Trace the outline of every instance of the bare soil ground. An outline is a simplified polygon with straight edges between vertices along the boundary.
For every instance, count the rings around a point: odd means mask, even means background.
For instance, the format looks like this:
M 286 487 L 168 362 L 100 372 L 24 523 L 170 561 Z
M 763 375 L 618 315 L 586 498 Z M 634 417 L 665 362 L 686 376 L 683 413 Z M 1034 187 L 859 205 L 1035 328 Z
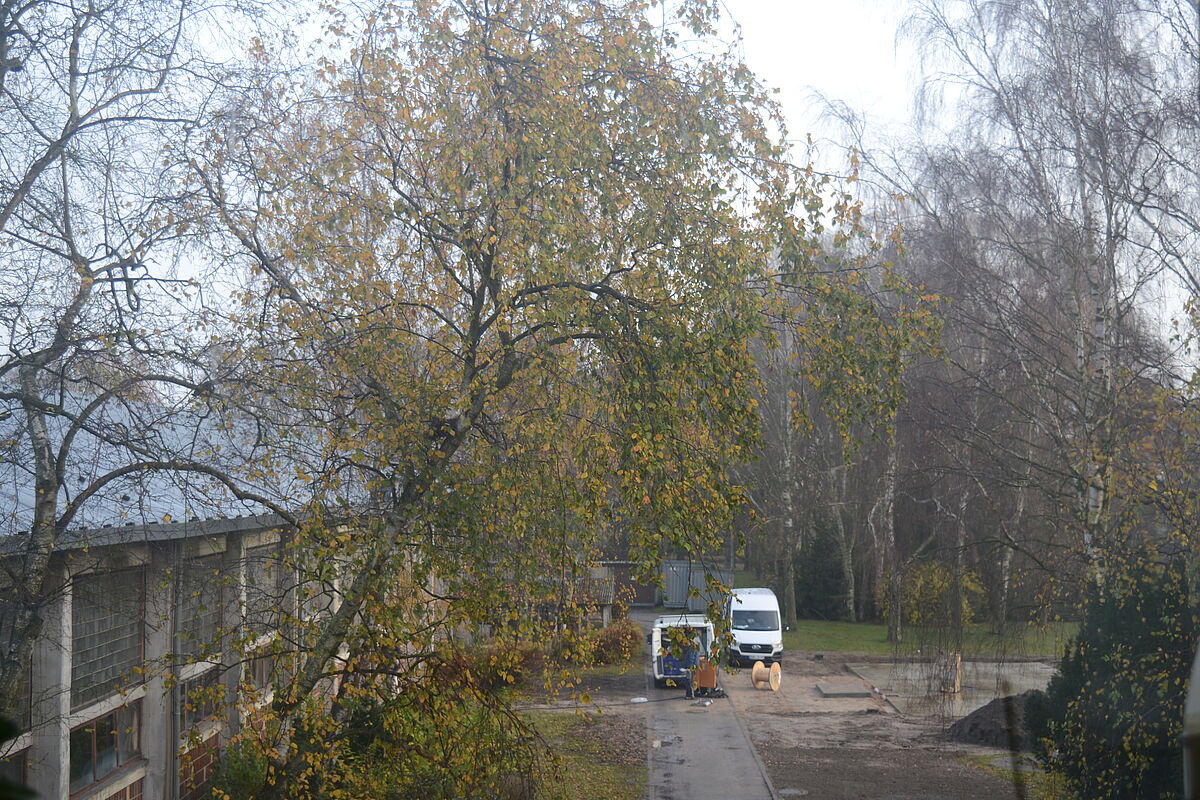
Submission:
M 821 662 L 791 652 L 783 665 L 783 680 L 779 693 L 752 689 L 748 669 L 733 675 L 723 675 L 722 684 L 729 694 L 781 798 L 800 797 L 877 800 L 958 800 L 975 797 L 1004 798 L 1021 796 L 1013 784 L 970 765 L 964 755 L 1000 755 L 1003 751 L 948 742 L 944 734 L 947 719 L 900 715 L 878 695 L 861 698 L 826 698 L 816 689 L 818 683 L 857 680 L 843 666 L 858 659 L 853 655 L 826 654 Z
M 645 766 L 649 744 L 645 721 L 648 704 L 630 704 L 629 699 L 646 695 L 645 675 L 636 666 L 626 674 L 591 679 L 584 685 L 595 705 L 595 711 L 588 712 L 587 736 L 603 743 L 613 765 L 628 766 Z
M 838 800 L 960 800 L 985 796 L 991 800 L 1022 799 L 1026 796 L 1009 781 L 983 771 L 968 761 L 967 756 L 1003 756 L 1004 750 L 954 743 L 944 734 L 952 719 L 900 714 L 877 694 L 862 698 L 826 698 L 816 689 L 817 683 L 858 681 L 865 688 L 870 688 L 845 668 L 845 664 L 874 660 L 861 654 L 828 653 L 819 661 L 804 653 L 789 653 L 784 662 L 781 690 L 777 693 L 752 689 L 749 669 L 719 676 L 767 769 L 780 799 L 804 797 Z M 614 764 L 644 764 L 649 743 L 645 723 L 649 704 L 630 704 L 630 698 L 648 695 L 645 676 L 635 666 L 625 674 L 592 676 L 582 688 L 591 696 L 588 735 L 605 744 Z M 535 700 L 568 710 L 576 704 L 564 697 Z
M 518 704 L 517 708 L 534 708 L 581 714 L 586 724 L 578 733 L 602 745 L 601 763 L 617 766 L 645 766 L 649 741 L 646 725 L 647 704 L 631 704 L 629 699 L 646 695 L 646 679 L 640 664 L 633 664 L 622 674 L 589 675 L 576 691 L 590 696 L 590 702 L 582 705 L 567 692 L 548 696 L 542 691 L 533 691 L 527 701 Z

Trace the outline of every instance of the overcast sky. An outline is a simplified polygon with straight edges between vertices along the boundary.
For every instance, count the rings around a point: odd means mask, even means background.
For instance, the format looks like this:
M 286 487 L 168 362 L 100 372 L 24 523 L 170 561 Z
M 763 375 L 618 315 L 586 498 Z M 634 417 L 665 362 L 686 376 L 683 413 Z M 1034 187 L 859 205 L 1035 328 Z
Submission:
M 814 96 L 818 92 L 832 99 L 844 101 L 860 112 L 866 111 L 874 121 L 888 126 L 907 123 L 917 76 L 917 65 L 911 44 L 896 48 L 896 30 L 907 4 L 902 0 L 723 0 L 728 11 L 740 25 L 746 61 L 767 85 L 780 89 L 779 96 L 789 120 L 789 137 L 802 140 L 808 132 L 818 139 L 834 132 L 820 121 L 821 104 Z
M 868 140 L 884 129 L 906 125 L 910 121 L 913 96 L 921 74 L 913 41 L 902 41 L 898 49 L 896 32 L 908 5 L 907 0 L 723 0 L 726 9 L 740 25 L 745 61 L 767 86 L 780 89 L 779 97 L 789 121 L 789 138 L 802 142 L 808 132 L 816 138 L 841 138 L 834 126 L 821 120 L 822 105 L 816 94 L 845 102 L 860 113 L 865 112 L 874 131 L 868 130 Z M 1167 320 L 1181 315 L 1184 293 L 1165 277 L 1156 294 L 1144 289 L 1145 313 Z M 820 166 L 835 166 L 841 153 L 829 147 L 815 159 Z

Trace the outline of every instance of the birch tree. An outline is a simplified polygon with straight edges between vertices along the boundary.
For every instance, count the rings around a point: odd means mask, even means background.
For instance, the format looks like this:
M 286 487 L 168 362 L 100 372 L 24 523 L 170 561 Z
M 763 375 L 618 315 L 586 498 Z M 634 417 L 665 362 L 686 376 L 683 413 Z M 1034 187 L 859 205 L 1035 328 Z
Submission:
M 1028 469 L 1053 505 L 1061 508 L 1086 568 L 1103 572 L 1104 541 L 1120 528 L 1121 502 L 1114 503 L 1113 472 L 1123 448 L 1122 399 L 1137 394 L 1137 386 L 1160 379 L 1169 364 L 1146 330 L 1144 301 L 1179 264 L 1169 250 L 1151 247 L 1155 220 L 1168 224 L 1158 199 L 1180 198 L 1178 162 L 1191 156 L 1161 146 L 1178 132 L 1169 109 L 1173 77 L 1159 48 L 1168 31 L 1148 6 L 1071 0 L 1014 2 L 920 2 L 911 25 L 924 40 L 941 77 L 927 87 L 927 97 L 938 97 L 939 87 L 954 91 L 955 105 L 935 113 L 954 130 L 945 142 L 918 150 L 910 187 L 925 216 L 922 224 L 937 232 L 949 249 L 922 255 L 960 272 L 954 285 L 976 299 L 961 306 L 964 324 L 987 339 L 990 364 L 971 365 L 967 350 L 955 358 L 980 389 L 1011 409 L 1020 445 L 984 440 L 982 456 L 1005 462 L 1010 486 L 1028 485 Z M 998 369 L 1008 373 L 1005 384 L 992 383 Z
M 0 436 L 5 444 L 4 475 L 4 603 L 0 605 L 0 707 L 12 709 L 21 671 L 26 669 L 45 601 L 60 588 L 50 576 L 48 564 L 67 529 L 144 518 L 132 487 L 146 473 L 188 470 L 220 481 L 228 477 L 164 430 L 167 420 L 208 383 L 195 364 L 179 360 L 187 354 L 180 303 L 187 281 L 172 277 L 168 244 L 178 238 L 177 225 L 167 217 L 174 200 L 159 146 L 196 116 L 185 101 L 204 89 L 197 84 L 204 64 L 190 48 L 191 34 L 206 9 L 191 2 L 74 3 L 0 2 L 0 303 Z M 89 514 L 88 508 L 107 497 L 106 513 Z M 105 514 L 121 506 L 121 518 Z

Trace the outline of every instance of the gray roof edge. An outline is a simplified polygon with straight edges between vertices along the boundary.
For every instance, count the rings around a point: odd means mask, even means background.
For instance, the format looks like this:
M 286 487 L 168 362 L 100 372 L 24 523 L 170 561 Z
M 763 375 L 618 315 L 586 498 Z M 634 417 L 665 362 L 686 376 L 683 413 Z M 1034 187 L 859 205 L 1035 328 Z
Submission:
M 108 526 L 91 529 L 68 530 L 60 537 L 54 549 L 57 554 L 95 547 L 174 541 L 235 533 L 249 533 L 285 527 L 290 524 L 276 513 L 265 513 L 237 517 L 196 519 L 164 523 L 131 523 L 121 526 Z M 19 534 L 0 538 L 0 555 L 20 555 L 26 536 Z

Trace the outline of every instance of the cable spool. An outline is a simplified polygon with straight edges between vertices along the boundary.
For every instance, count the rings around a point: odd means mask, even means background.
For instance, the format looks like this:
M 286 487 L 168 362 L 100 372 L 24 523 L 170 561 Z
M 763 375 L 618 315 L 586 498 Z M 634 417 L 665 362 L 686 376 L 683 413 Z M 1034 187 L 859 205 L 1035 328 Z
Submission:
M 781 668 L 779 663 L 773 663 L 768 670 L 764 662 L 760 661 L 756 661 L 753 666 L 751 674 L 752 685 L 757 689 L 769 689 L 775 692 L 779 690 L 781 683 Z

